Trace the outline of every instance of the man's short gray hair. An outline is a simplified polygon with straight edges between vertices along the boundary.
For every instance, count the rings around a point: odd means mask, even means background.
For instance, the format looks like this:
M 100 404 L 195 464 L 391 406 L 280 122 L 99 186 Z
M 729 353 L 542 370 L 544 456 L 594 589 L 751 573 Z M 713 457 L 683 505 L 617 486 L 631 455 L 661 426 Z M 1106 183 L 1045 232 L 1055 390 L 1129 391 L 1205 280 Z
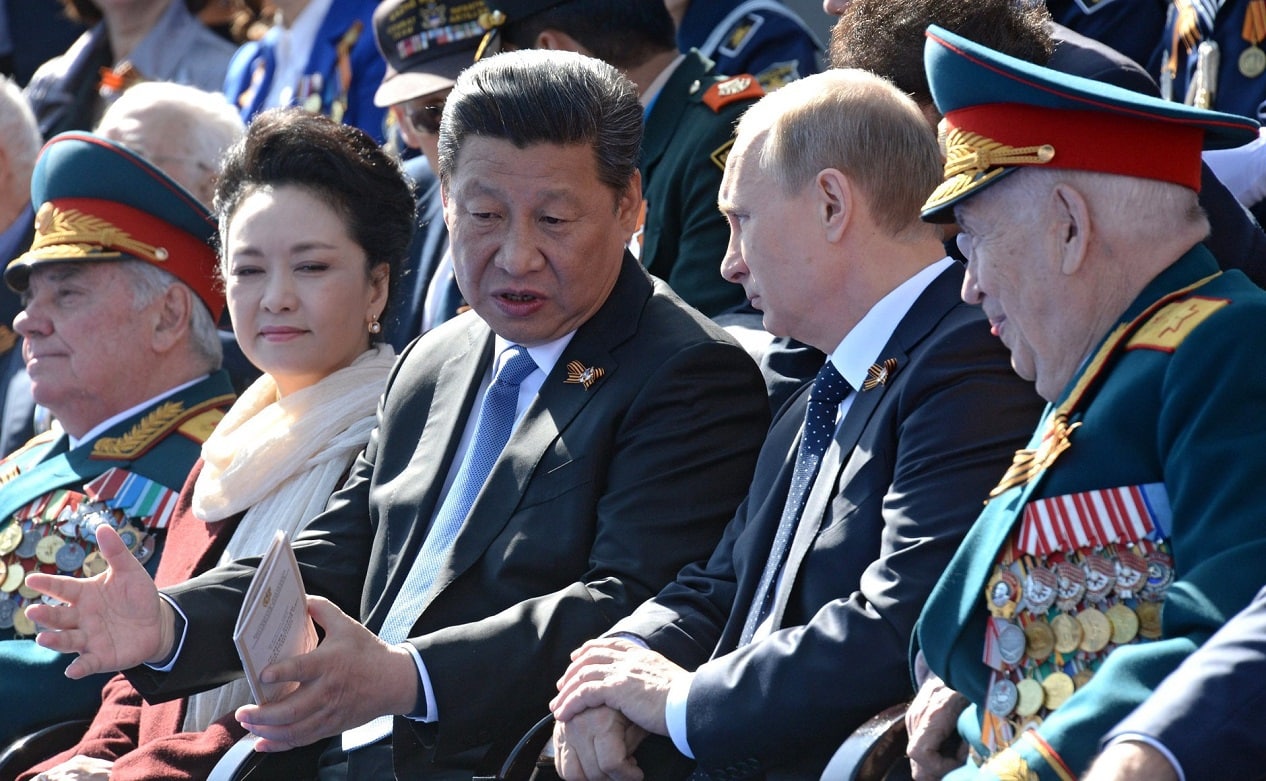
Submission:
M 208 372 L 219 369 L 223 359 L 222 349 L 219 333 L 209 311 L 193 290 L 189 289 L 192 305 L 189 325 L 191 344 L 196 353 L 203 358 Z M 150 263 L 138 260 L 122 261 L 130 276 L 134 293 L 133 308 L 138 311 L 151 304 L 164 294 L 173 285 L 187 286 L 172 274 Z
M 150 81 L 139 83 L 127 89 L 104 113 L 97 127 L 97 133 L 109 137 L 122 130 L 121 124 L 131 118 L 143 123 L 162 117 L 181 119 L 186 128 L 191 153 L 199 165 L 211 171 L 218 171 L 223 153 L 244 134 L 245 127 L 239 113 L 221 93 L 212 93 L 190 86 L 172 82 Z
M 0 140 L 9 162 L 10 173 L 21 190 L 28 193 L 31 174 L 42 145 L 42 137 L 37 123 L 29 104 L 17 84 L 7 77 L 0 75 Z M 0 225 L 0 230 L 7 226 Z

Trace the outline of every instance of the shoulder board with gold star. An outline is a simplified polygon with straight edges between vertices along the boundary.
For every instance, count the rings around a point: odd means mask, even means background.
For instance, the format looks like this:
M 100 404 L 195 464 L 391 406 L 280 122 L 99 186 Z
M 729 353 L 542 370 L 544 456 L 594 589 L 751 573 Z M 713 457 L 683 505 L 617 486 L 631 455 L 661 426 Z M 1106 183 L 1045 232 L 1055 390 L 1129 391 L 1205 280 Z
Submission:
M 703 94 L 702 101 L 715 112 L 734 102 L 762 97 L 765 93 L 756 77 L 746 74 L 729 78 L 714 84 Z
M 102 460 L 131 460 L 139 457 L 172 432 L 177 431 L 200 445 L 223 416 L 223 409 L 233 402 L 234 397 L 230 394 L 207 400 L 188 408 L 180 401 L 170 401 L 162 404 L 142 418 L 127 432 L 117 437 L 100 438 L 94 445 L 90 458 Z
M 1171 303 L 1161 308 L 1131 336 L 1126 345 L 1126 349 L 1148 349 L 1172 353 L 1191 332 L 1214 313 L 1231 303 L 1229 299 L 1192 296 Z

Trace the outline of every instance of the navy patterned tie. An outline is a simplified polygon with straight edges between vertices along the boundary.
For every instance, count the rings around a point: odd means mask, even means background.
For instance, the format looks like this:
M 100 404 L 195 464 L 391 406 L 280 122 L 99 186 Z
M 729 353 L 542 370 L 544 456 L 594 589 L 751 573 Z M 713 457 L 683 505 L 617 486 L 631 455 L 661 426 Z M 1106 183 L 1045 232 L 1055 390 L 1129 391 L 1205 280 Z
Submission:
M 785 504 L 767 562 L 758 585 L 741 634 L 740 646 L 750 643 L 759 624 L 767 616 L 777 576 L 782 567 L 807 497 L 824 454 L 834 434 L 839 405 L 852 389 L 829 359 L 818 373 L 811 389 L 792 477 Z
M 513 344 L 503 352 L 502 366 L 484 396 L 474 436 L 452 485 L 441 506 L 418 554 L 378 633 L 385 642 L 395 644 L 402 642 L 419 617 L 425 601 L 474 502 L 511 434 L 514 424 L 520 383 L 537 367 L 525 348 Z M 392 727 L 392 717 L 384 716 L 344 733 L 343 747 L 346 752 L 368 744 L 388 735 Z

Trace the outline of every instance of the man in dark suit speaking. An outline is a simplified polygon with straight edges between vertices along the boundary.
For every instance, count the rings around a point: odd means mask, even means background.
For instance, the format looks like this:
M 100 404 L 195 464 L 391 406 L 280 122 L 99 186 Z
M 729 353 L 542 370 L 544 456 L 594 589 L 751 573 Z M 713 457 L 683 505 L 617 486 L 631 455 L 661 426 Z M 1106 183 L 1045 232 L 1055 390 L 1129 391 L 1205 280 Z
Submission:
M 722 273 L 742 286 L 772 333 L 801 340 L 830 356 L 815 380 L 782 409 L 761 452 L 751 490 L 712 557 L 684 569 L 674 582 L 601 639 L 586 644 L 562 681 L 555 709 L 560 770 L 569 778 L 668 778 L 646 755 L 626 759 L 642 730 L 670 736 L 677 750 L 696 759 L 701 776 L 719 778 L 816 778 L 839 743 L 868 716 L 912 696 L 906 652 L 920 607 L 997 478 L 1041 411 L 1032 386 L 1016 377 L 981 312 L 958 299 L 964 269 L 944 255 L 938 231 L 919 224 L 919 206 L 940 179 L 941 163 L 935 137 L 913 102 L 889 83 L 861 70 L 836 70 L 797 81 L 764 98 L 742 117 L 718 198 L 732 231 Z
M 322 778 L 393 778 L 443 778 L 468 778 L 542 715 L 572 650 L 654 594 L 685 563 L 707 556 L 746 489 L 768 423 L 762 378 L 742 349 L 643 270 L 626 250 L 641 200 L 637 165 L 642 112 L 633 85 L 606 64 L 575 54 L 536 51 L 497 55 L 466 70 L 448 99 L 440 134 L 439 165 L 457 280 L 473 310 L 429 332 L 404 352 L 381 401 L 379 427 L 328 508 L 293 545 L 310 595 L 310 612 L 325 634 L 316 651 L 268 667 L 264 677 L 299 682 L 298 690 L 272 704 L 240 708 L 237 718 L 259 737 L 258 751 L 279 751 L 340 734 L 326 753 Z M 232 563 L 164 594 L 161 601 L 108 535 L 103 542 L 115 573 L 82 588 L 54 578 L 33 581 L 74 606 L 32 612 L 33 619 L 62 632 L 43 632 L 41 644 L 81 654 L 68 670 L 72 676 L 122 667 L 147 698 L 177 697 L 241 674 L 231 640 L 233 624 L 255 561 Z

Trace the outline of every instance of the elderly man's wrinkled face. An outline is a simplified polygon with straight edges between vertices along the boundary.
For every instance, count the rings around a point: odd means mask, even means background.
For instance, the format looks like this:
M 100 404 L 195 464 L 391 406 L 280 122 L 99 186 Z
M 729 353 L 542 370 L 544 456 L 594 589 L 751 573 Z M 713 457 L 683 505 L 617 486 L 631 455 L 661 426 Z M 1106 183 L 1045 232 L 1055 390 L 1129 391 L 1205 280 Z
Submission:
M 32 268 L 23 311 L 15 318 L 14 327 L 24 339 L 23 353 L 35 401 L 49 409 L 72 433 L 89 428 L 133 405 L 128 392 L 130 378 L 144 375 L 153 354 L 149 345 L 163 305 L 161 296 L 154 302 L 137 310 L 136 295 L 131 275 L 123 264 L 115 262 L 42 263 Z
M 1006 198 L 1007 183 L 1001 183 L 963 202 L 954 209 L 961 232 L 957 241 L 969 261 L 962 291 L 963 301 L 982 306 L 994 332 L 1010 350 L 1012 366 L 1019 376 L 1036 382 L 1039 394 L 1051 401 L 1062 391 L 1070 361 L 1075 368 L 1079 356 L 1070 356 L 1069 346 L 1080 343 L 1065 338 L 1074 310 L 1061 296 L 1060 254 L 1051 222 L 1042 218 L 1044 210 L 1038 204 L 1025 214 Z
M 636 177 L 619 197 L 599 180 L 594 152 L 589 145 L 534 144 L 522 149 L 505 140 L 474 136 L 464 142 L 445 193 L 445 213 L 457 282 L 467 302 L 499 336 L 525 346 L 540 345 L 561 337 L 587 321 L 603 305 L 618 276 L 625 247 L 634 229 L 640 207 L 640 180 Z

